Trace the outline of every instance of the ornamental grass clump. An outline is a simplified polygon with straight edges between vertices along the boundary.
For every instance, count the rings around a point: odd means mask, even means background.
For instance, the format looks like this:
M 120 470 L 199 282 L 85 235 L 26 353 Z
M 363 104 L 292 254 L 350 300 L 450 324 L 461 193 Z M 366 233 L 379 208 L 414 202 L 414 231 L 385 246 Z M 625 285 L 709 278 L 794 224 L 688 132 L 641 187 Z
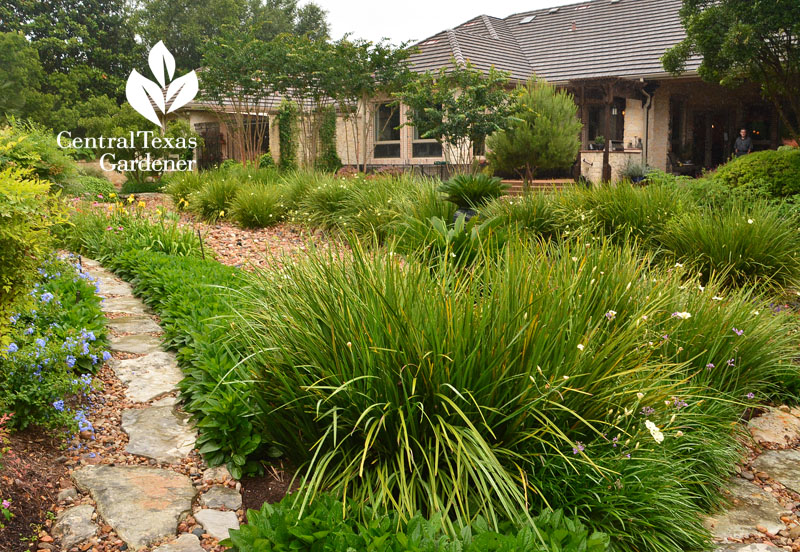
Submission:
M 690 206 L 682 192 L 675 187 L 655 184 L 645 187 L 635 186 L 628 182 L 621 182 L 614 185 L 606 185 L 589 188 L 572 187 L 556 198 L 561 210 L 561 218 L 565 226 L 584 227 L 595 233 L 613 237 L 617 240 L 623 240 L 631 237 L 652 245 L 655 237 L 663 231 L 669 221 L 689 210 Z
M 344 213 L 349 199 L 355 186 L 364 185 L 362 180 L 339 178 L 332 176 L 326 178 L 320 178 L 310 187 L 299 201 L 295 217 L 298 222 L 307 224 L 311 226 L 329 229 L 335 228 L 344 222 Z
M 198 214 L 206 220 L 210 222 L 214 222 L 221 218 L 224 218 L 232 203 L 242 183 L 242 182 L 227 175 L 223 172 L 219 172 L 215 177 L 209 179 L 204 186 L 190 196 L 189 201 L 191 210 Z
M 747 347 L 719 324 L 713 297 L 687 288 L 684 274 L 653 267 L 652 258 L 626 246 L 578 241 L 534 244 L 512 240 L 500 255 L 491 254 L 468 270 L 450 263 L 419 263 L 412 257 L 367 254 L 354 242 L 352 258 L 316 253 L 280 271 L 260 274 L 244 293 L 235 326 L 247 351 L 257 407 L 254 423 L 265 440 L 276 444 L 299 469 L 301 505 L 325 489 L 379 512 L 397 511 L 402 518 L 442 513 L 442 522 L 454 533 L 480 514 L 494 528 L 507 521 L 523 525 L 542 508 L 568 508 L 591 527 L 609 533 L 617 550 L 683 550 L 704 548 L 709 537 L 701 522 L 703 509 L 720 501 L 716 490 L 731 472 L 740 453 L 733 430 L 745 392 L 765 393 L 785 365 L 787 341 L 764 342 L 767 333 L 788 331 L 784 318 L 750 320 L 744 332 L 757 338 Z M 711 380 L 697 369 L 697 362 L 731 354 L 734 346 L 754 359 L 745 373 Z M 742 309 L 749 295 L 728 298 Z M 696 334 L 680 324 L 696 324 Z
M 717 274 L 727 283 L 734 286 L 756 283 L 775 289 L 796 287 L 800 281 L 800 230 L 796 219 L 784 216 L 778 207 L 772 206 L 765 202 L 746 203 L 739 201 L 729 209 L 717 211 L 705 210 L 687 214 L 673 221 L 660 236 L 660 241 L 679 261 L 689 264 L 706 275 Z
M 488 219 L 495 219 L 499 221 L 510 230 L 539 236 L 545 239 L 550 239 L 559 235 L 561 231 L 556 205 L 549 194 L 537 192 L 529 192 L 517 197 L 500 198 L 489 203 L 480 210 L 480 215 Z
M 240 187 L 231 205 L 231 216 L 242 228 L 262 228 L 274 225 L 281 221 L 286 211 L 280 191 L 276 186 L 259 183 L 248 183 Z

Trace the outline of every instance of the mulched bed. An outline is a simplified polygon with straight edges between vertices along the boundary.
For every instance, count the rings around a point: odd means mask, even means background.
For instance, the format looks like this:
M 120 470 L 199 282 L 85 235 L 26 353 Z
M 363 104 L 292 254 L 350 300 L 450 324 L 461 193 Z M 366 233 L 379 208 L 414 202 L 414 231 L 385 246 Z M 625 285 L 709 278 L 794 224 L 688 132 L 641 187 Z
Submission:
M 241 481 L 241 491 L 245 516 L 248 509 L 259 510 L 264 503 L 274 504 L 281 501 L 289 491 L 294 475 L 291 470 L 278 465 L 267 468 L 266 474 L 259 476 L 243 477 Z M 295 481 L 291 491 L 298 489 L 298 482 Z
M 52 522 L 46 513 L 53 512 L 58 493 L 63 486 L 69 486 L 66 466 L 63 463 L 64 459 L 61 440 L 38 428 L 29 428 L 6 438 L 6 445 L 11 449 L 0 459 L 0 497 L 11 501 L 11 510 L 14 515 L 10 522 L 5 522 L 6 527 L 0 531 L 0 549 L 4 552 L 25 552 L 36 549 L 36 542 L 41 529 L 49 528 Z

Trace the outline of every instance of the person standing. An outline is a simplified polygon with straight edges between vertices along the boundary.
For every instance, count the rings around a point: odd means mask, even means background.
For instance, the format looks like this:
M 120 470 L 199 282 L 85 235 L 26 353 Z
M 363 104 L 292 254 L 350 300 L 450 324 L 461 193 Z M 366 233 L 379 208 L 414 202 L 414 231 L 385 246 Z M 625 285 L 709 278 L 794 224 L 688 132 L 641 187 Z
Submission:
M 740 129 L 740 134 L 735 141 L 734 148 L 734 154 L 737 158 L 752 152 L 752 139 L 748 136 L 745 128 Z

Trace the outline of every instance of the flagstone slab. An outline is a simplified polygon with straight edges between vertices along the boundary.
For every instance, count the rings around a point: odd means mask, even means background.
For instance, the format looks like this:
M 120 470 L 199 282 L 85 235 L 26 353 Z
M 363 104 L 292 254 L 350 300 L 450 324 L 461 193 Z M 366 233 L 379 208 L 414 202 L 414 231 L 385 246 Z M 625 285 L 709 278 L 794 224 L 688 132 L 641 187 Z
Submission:
M 96 466 L 89 465 L 72 472 L 72 479 L 81 490 L 90 493 L 96 504 L 98 513 L 117 533 L 122 540 L 133 550 L 139 550 L 177 532 L 177 526 L 191 511 L 191 505 L 196 493 L 190 478 L 172 471 L 142 466 Z
M 163 331 L 161 327 L 151 318 L 146 316 L 127 316 L 109 320 L 107 325 L 112 330 L 118 333 L 129 333 L 133 334 L 152 333 L 158 333 Z
M 115 374 L 126 387 L 125 396 L 134 402 L 147 402 L 162 395 L 176 390 L 178 384 L 183 378 L 183 374 L 177 364 L 175 355 L 167 352 L 157 351 L 135 358 L 113 361 L 112 366 Z
M 762 415 L 752 419 L 748 423 L 748 429 L 755 440 L 762 444 L 784 446 L 800 438 L 800 419 L 789 413 L 774 409 Z
M 100 295 L 107 296 L 107 295 L 126 296 L 130 297 L 133 296 L 133 289 L 128 283 L 122 282 L 110 276 L 98 276 L 95 271 L 92 271 L 92 275 L 96 276 Z
M 162 545 L 155 549 L 153 552 L 205 552 L 200 543 L 199 539 L 195 534 L 186 533 L 181 535 L 178 539 L 173 542 Z
M 140 300 L 134 297 L 129 296 L 107 297 L 101 304 L 101 309 L 105 312 L 141 315 L 150 314 L 150 312 Z
M 90 505 L 79 505 L 65 510 L 58 514 L 53 527 L 53 536 L 59 539 L 64 550 L 68 550 L 72 547 L 89 539 L 95 535 L 98 529 L 97 525 L 92 520 L 92 515 L 94 512 L 94 507 Z
M 159 338 L 144 334 L 131 334 L 133 335 L 115 336 L 111 336 L 109 348 L 112 351 L 136 354 L 146 354 L 156 352 L 161 350 L 161 341 Z
M 176 412 L 175 407 L 170 405 L 163 406 L 153 406 L 142 409 L 130 409 L 122 411 L 122 427 L 129 437 L 129 442 L 125 449 L 128 453 L 151 458 L 163 463 L 176 463 L 187 456 L 193 449 L 197 438 L 197 433 L 190 423 L 188 414 Z
M 771 450 L 765 452 L 756 459 L 752 464 L 754 471 L 765 472 L 773 479 L 781 483 L 785 486 L 797 492 L 800 492 L 800 451 L 796 450 Z
M 239 529 L 239 522 L 236 513 L 229 511 L 225 512 L 211 509 L 203 509 L 194 513 L 195 520 L 202 526 L 206 533 L 219 540 L 229 538 L 229 529 Z
M 234 489 L 222 486 L 213 486 L 200 497 L 200 504 L 205 507 L 215 509 L 219 509 L 224 508 L 230 510 L 236 510 L 242 507 L 242 497 L 240 493 Z
M 760 532 L 755 528 L 759 526 L 774 534 L 786 527 L 779 517 L 784 514 L 786 509 L 782 507 L 774 496 L 751 482 L 738 478 L 732 478 L 728 487 L 724 490 L 724 494 L 730 501 L 729 507 L 724 511 L 714 516 L 707 518 L 705 524 L 714 537 L 723 540 L 730 538 L 738 539 Z

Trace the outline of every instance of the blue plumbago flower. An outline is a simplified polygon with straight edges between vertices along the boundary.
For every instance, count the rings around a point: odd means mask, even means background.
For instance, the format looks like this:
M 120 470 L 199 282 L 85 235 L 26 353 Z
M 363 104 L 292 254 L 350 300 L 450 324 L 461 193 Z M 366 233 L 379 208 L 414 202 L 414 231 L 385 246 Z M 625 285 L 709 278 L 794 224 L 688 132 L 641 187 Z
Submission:
M 10 343 L 7 349 L 8 353 L 16 353 L 19 349 L 19 347 L 15 344 L 17 343 Z
M 580 441 L 576 441 L 575 445 L 573 448 L 573 455 L 576 455 L 585 450 L 584 446 Z
M 91 374 L 86 373 L 88 374 L 82 374 L 80 377 L 81 382 L 83 385 L 88 387 L 91 386 L 92 381 L 92 377 Z
M 9 318 L 11 325 L 15 325 L 18 320 L 20 316 L 20 314 L 14 314 Z
M 31 335 L 33 334 L 35 330 L 33 326 L 30 326 L 24 330 L 24 334 L 27 335 Z
M 65 406 L 63 400 L 59 399 L 53 403 L 53 407 L 58 411 L 63 411 Z
M 727 360 L 727 366 L 731 367 L 735 366 L 735 359 L 733 358 L 731 358 Z
M 69 354 L 66 358 L 66 362 L 69 368 L 75 367 L 74 366 L 76 362 L 76 358 L 74 356 L 70 355 Z
M 83 410 L 82 410 L 75 413 L 74 419 L 78 422 L 79 426 L 79 431 L 93 431 L 93 427 L 90 421 L 87 419 Z
M 85 342 L 83 342 L 82 345 L 82 354 L 84 355 L 88 355 L 89 353 L 89 344 Z
M 85 340 L 91 341 L 95 341 L 96 339 L 95 334 L 91 331 L 87 331 L 85 328 L 81 330 L 81 337 Z
M 102 357 L 104 362 L 110 360 L 111 358 L 111 354 L 107 351 L 103 351 L 102 353 Z
M 47 342 L 46 338 L 37 338 L 35 341 L 35 343 L 38 347 L 43 348 L 45 347 Z
M 54 297 L 53 293 L 47 292 L 46 292 L 41 295 L 40 299 L 43 303 L 47 303 L 51 301 Z
M 737 336 L 741 336 L 744 334 L 744 330 L 740 330 L 734 327 L 733 330 L 733 331 Z
M 97 355 L 92 354 L 91 356 L 90 354 L 90 358 L 92 362 L 92 366 L 93 365 L 97 364 L 98 360 L 98 359 Z

